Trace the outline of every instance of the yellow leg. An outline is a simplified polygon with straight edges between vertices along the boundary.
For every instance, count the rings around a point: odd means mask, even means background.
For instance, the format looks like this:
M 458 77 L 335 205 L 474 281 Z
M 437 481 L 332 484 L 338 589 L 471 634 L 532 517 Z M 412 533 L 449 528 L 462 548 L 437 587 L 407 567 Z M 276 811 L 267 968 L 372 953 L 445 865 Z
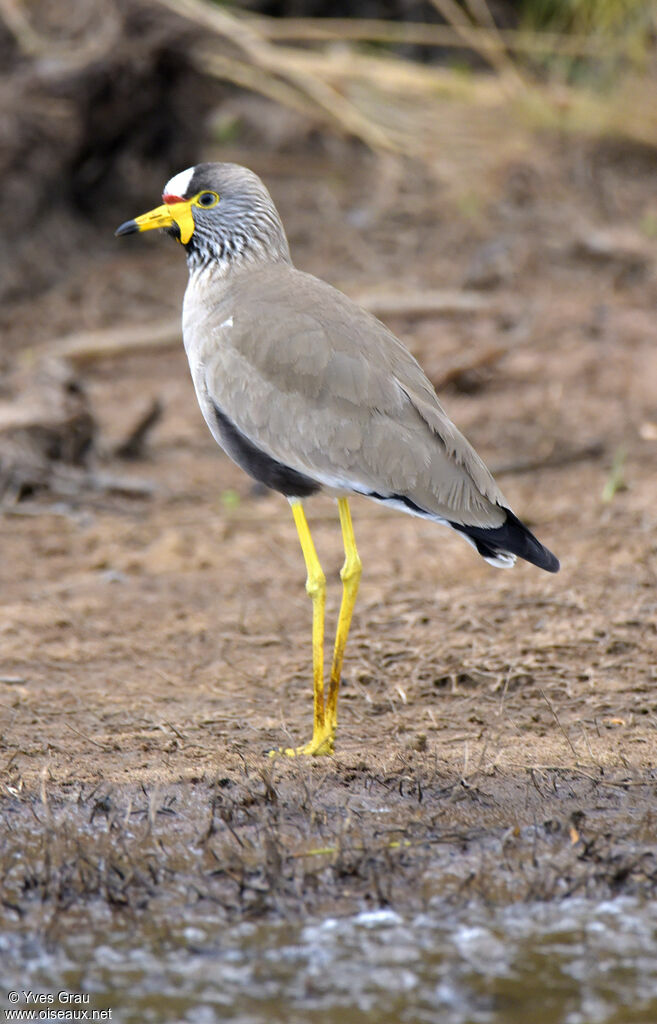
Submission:
M 333 752 L 333 730 L 326 721 L 324 701 L 323 659 L 326 580 L 316 552 L 302 504 L 297 501 L 291 503 L 292 510 L 299 537 L 307 571 L 306 589 L 312 600 L 313 612 L 312 646 L 313 650 L 313 687 L 314 699 L 313 736 L 311 741 L 304 746 L 296 749 L 287 749 L 283 752 L 289 756 L 304 754 L 312 755 L 329 754 Z
M 348 500 L 341 497 L 338 504 L 345 554 L 345 561 L 340 574 L 343 585 L 343 593 L 336 635 L 330 680 L 325 712 L 327 725 L 334 738 L 337 727 L 337 707 L 339 686 L 342 672 L 343 659 L 361 576 L 362 564 L 356 546 Z

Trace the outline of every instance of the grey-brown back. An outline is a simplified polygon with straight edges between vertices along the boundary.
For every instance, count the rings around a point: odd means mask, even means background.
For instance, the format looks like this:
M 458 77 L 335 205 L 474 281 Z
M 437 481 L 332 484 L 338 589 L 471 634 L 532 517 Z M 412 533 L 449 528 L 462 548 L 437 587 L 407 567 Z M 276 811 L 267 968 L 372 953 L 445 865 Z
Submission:
M 451 423 L 420 366 L 398 339 L 382 324 L 330 285 L 288 266 L 276 265 L 233 272 L 222 288 L 192 277 L 185 303 L 184 334 L 190 361 L 202 364 L 194 376 L 198 387 L 256 447 L 336 493 L 355 492 L 407 499 L 430 516 L 475 526 L 499 526 L 504 521 L 505 500 L 487 469 L 466 439 Z

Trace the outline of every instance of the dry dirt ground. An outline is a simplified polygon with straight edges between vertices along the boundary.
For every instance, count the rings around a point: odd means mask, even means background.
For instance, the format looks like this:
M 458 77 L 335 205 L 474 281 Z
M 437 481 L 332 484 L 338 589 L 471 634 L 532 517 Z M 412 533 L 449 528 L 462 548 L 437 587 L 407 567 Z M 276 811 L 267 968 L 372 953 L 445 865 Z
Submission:
M 495 900 L 560 897 L 571 892 L 649 891 L 657 882 L 657 686 L 655 658 L 657 594 L 657 351 L 654 313 L 657 294 L 655 154 L 573 141 L 537 138 L 472 191 L 341 146 L 317 159 L 230 151 L 266 177 L 288 227 L 295 262 L 354 294 L 373 289 L 396 297 L 421 289 L 478 287 L 483 308 L 468 313 L 386 317 L 436 381 L 451 377 L 441 393 L 449 413 L 494 470 L 512 507 L 562 559 L 562 571 L 553 577 L 523 563 L 510 572 L 494 570 L 448 530 L 357 500 L 352 510 L 364 571 L 345 667 L 336 755 L 310 763 L 267 758 L 268 749 L 307 740 L 311 728 L 310 610 L 301 555 L 287 503 L 277 494 L 260 494 L 214 445 L 197 410 L 182 347 L 97 361 L 80 371 L 100 428 L 96 467 L 154 485 L 150 497 L 81 491 L 67 496 L 42 493 L 6 508 L 1 518 L 0 781 L 2 785 L 4 905 L 15 922 L 33 905 L 67 907 L 89 897 L 144 911 L 151 901 L 211 898 L 229 914 L 388 902 L 419 905 L 434 895 Z M 97 257 L 85 252 L 60 288 L 9 311 L 2 357 L 7 370 L 47 352 L 49 339 L 73 330 L 130 324 L 177 315 L 187 273 L 180 253 L 167 238 L 150 236 L 101 245 Z M 335 506 L 320 498 L 307 509 L 328 581 L 327 631 L 336 622 L 342 550 Z M 107 455 L 153 397 L 165 408 L 140 461 L 120 464 Z M 119 210 L 116 223 L 141 211 Z

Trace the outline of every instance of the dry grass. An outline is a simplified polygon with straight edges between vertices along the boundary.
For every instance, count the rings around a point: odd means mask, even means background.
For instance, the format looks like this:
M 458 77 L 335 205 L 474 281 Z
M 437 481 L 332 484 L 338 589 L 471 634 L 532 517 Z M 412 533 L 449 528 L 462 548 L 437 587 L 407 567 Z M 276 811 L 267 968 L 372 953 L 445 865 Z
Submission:
M 453 102 L 463 134 L 485 151 L 487 140 L 515 120 L 528 120 L 536 125 L 601 135 L 613 135 L 649 145 L 657 144 L 657 75 L 655 71 L 655 12 L 648 3 L 639 3 L 627 11 L 620 5 L 606 4 L 596 23 L 585 3 L 566 31 L 498 30 L 485 0 L 432 0 L 445 24 L 411 24 L 359 19 L 274 19 L 246 14 L 205 0 L 152 0 L 203 33 L 192 43 L 195 60 L 206 74 L 265 96 L 280 105 L 304 113 L 319 124 L 356 137 L 375 150 L 401 153 L 433 163 L 444 147 L 441 102 Z M 102 31 L 94 32 L 73 24 L 69 39 L 63 26 L 51 34 L 15 0 L 0 0 L 0 18 L 25 57 L 54 58 L 60 70 L 80 70 L 104 59 L 118 43 L 120 0 L 97 0 Z M 488 71 L 476 72 L 401 58 L 388 48 L 402 43 L 473 54 Z
M 469 0 L 463 7 L 452 0 L 433 0 L 445 24 L 410 24 L 354 19 L 271 19 L 235 11 L 207 0 L 148 0 L 175 15 L 179 33 L 189 32 L 185 54 L 205 76 L 263 95 L 278 106 L 303 115 L 308 124 L 358 139 L 377 153 L 390 153 L 422 162 L 440 181 L 458 182 L 466 194 L 482 171 L 495 170 L 495 154 L 525 156 L 527 128 L 619 139 L 648 146 L 657 145 L 657 75 L 655 71 L 654 14 L 647 6 L 638 30 L 623 32 L 609 19 L 595 33 L 585 18 L 580 31 L 498 30 L 484 0 Z M 124 0 L 97 0 L 99 32 L 90 24 L 72 25 L 68 37 L 64 25 L 49 33 L 36 15 L 11 0 L 0 0 L 0 16 L 25 58 L 53 58 L 60 76 L 105 63 L 116 49 Z M 460 55 L 461 65 L 425 63 L 396 55 L 394 45 L 437 46 Z M 474 56 L 478 71 L 463 68 L 463 54 Z
M 373 149 L 403 153 L 432 163 L 444 148 L 442 105 L 446 100 L 454 104 L 461 131 L 480 151 L 512 121 L 523 120 L 542 126 L 601 135 L 614 135 L 650 145 L 657 144 L 657 77 L 651 64 L 650 24 L 653 17 L 647 9 L 640 45 L 636 36 L 611 31 L 576 35 L 525 31 L 501 32 L 496 27 L 484 0 L 469 0 L 464 9 L 452 0 L 433 0 L 445 25 L 410 25 L 352 19 L 270 19 L 234 13 L 205 0 L 157 0 L 206 30 L 208 36 L 197 56 L 206 72 L 312 116 L 323 124 L 361 139 Z M 395 56 L 387 50 L 362 50 L 362 42 L 430 44 L 472 52 L 489 68 L 489 73 L 468 73 L 445 66 L 428 65 Z M 570 84 L 572 66 L 585 58 L 592 64 L 592 75 L 578 74 L 578 86 Z M 600 84 L 600 68 L 616 68 L 611 82 L 607 73 L 604 88 Z M 538 56 L 539 66 L 529 58 Z

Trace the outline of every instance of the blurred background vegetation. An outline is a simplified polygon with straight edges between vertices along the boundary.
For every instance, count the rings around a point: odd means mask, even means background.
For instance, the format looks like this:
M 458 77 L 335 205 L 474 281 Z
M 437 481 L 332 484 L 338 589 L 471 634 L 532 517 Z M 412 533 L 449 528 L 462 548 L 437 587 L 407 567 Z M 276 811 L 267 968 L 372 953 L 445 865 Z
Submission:
M 349 136 L 371 150 L 423 163 L 430 172 L 467 183 L 503 148 L 508 154 L 526 144 L 527 129 L 611 138 L 626 146 L 654 148 L 657 144 L 657 6 L 650 0 L 368 0 L 346 3 L 300 0 L 226 4 L 203 0 L 0 0 L 0 168 L 5 219 L 20 208 L 22 230 L 1 240 L 2 295 L 19 294 L 28 279 L 32 291 L 49 283 L 70 254 L 72 237 L 82 242 L 90 223 L 114 223 L 119 196 L 124 210 L 150 200 L 173 170 L 191 164 L 208 143 L 230 143 L 254 129 L 227 99 L 243 93 L 260 95 L 272 108 L 294 112 L 309 144 L 321 134 Z M 47 242 L 50 259 L 36 258 Z

